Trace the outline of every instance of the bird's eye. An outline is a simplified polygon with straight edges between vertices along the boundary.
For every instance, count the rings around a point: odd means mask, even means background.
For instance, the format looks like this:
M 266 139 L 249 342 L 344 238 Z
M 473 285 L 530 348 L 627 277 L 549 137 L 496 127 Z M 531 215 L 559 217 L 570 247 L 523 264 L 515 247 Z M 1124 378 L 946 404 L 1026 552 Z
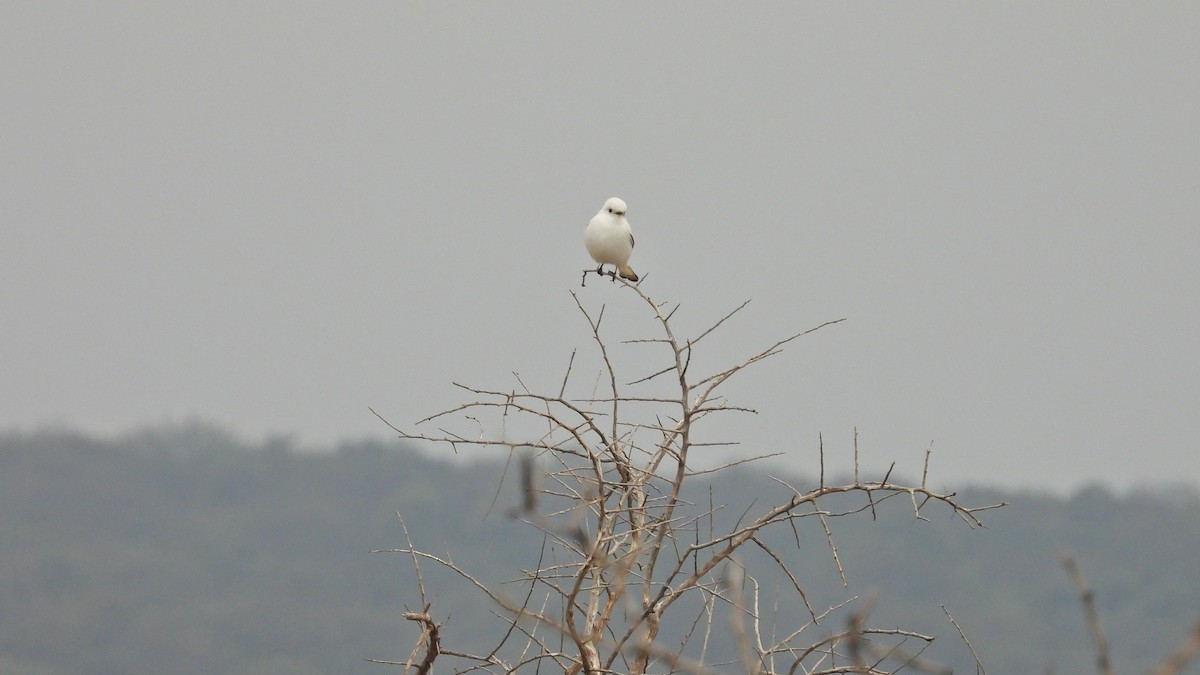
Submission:
M 613 209 L 612 208 L 608 208 L 607 210 L 609 213 L 613 213 Z

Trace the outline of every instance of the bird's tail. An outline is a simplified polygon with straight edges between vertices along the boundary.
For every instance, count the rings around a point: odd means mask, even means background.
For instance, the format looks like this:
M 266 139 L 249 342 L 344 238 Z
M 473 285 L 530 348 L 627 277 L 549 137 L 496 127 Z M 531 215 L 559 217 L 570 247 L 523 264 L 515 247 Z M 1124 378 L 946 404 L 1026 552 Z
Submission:
M 624 265 L 618 266 L 618 273 L 623 278 L 635 282 L 639 280 L 638 276 L 628 264 Z

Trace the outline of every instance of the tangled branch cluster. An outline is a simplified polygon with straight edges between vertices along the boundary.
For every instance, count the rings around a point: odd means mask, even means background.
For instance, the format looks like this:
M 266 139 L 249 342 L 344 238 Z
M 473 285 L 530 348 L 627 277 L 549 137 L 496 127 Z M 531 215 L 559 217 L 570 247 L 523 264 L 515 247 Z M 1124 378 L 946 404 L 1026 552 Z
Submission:
M 890 673 L 898 670 L 944 672 L 920 656 L 934 638 L 912 631 L 871 627 L 867 603 L 846 617 L 842 631 L 824 628 L 852 599 L 828 608 L 813 607 L 798 574 L 763 538 L 764 532 L 810 518 L 819 521 L 839 572 L 843 571 L 828 519 L 873 510 L 883 500 L 906 496 L 919 519 L 929 503 L 943 503 L 971 527 L 982 525 L 977 514 L 1003 505 L 966 506 L 951 493 L 891 481 L 891 470 L 880 481 L 860 480 L 856 466 L 853 481 L 838 485 L 825 484 L 823 452 L 820 484 L 807 490 L 788 485 L 791 496 L 721 531 L 714 528 L 716 506 L 699 507 L 684 500 L 684 488 L 699 472 L 689 460 L 705 444 L 696 439 L 696 422 L 718 413 L 754 411 L 730 405 L 719 393 L 721 386 L 751 366 L 779 354 L 791 341 L 842 320 L 830 321 L 778 341 L 723 370 L 696 376 L 689 371 L 696 346 L 747 305 L 738 307 L 690 340 L 674 335 L 671 310 L 647 296 L 639 286 L 621 281 L 624 290 L 637 296 L 656 322 L 658 336 L 629 342 L 663 346 L 667 365 L 651 374 L 622 385 L 601 328 L 605 310 L 591 313 L 574 293 L 575 303 L 590 327 L 607 385 L 604 394 L 575 399 L 566 395 L 575 354 L 558 393 L 550 396 L 529 390 L 499 391 L 459 385 L 473 400 L 419 421 L 418 428 L 459 416 L 478 424 L 479 434 L 471 436 L 442 427 L 430 432 L 411 432 L 392 426 L 404 438 L 464 447 L 526 448 L 522 469 L 523 500 L 515 515 L 543 532 L 546 540 L 538 566 L 522 575 L 523 599 L 518 601 L 489 587 L 445 556 L 437 556 L 412 545 L 390 551 L 409 555 L 419 577 L 422 560 L 451 570 L 495 603 L 508 626 L 503 637 L 491 651 L 474 654 L 448 649 L 420 582 L 423 610 L 405 616 L 422 627 L 422 636 L 407 661 L 387 662 L 424 674 L 439 656 L 458 659 L 457 671 L 509 672 L 548 665 L 571 675 L 621 672 L 639 675 L 654 669 L 707 674 L 732 667 L 744 673 Z M 805 609 L 806 619 L 792 628 L 764 630 L 757 580 L 742 566 L 740 554 L 750 546 L 772 559 Z M 522 416 L 546 425 L 542 436 L 518 443 L 487 433 L 479 419 L 487 415 Z M 714 659 L 711 645 L 720 630 L 737 646 L 736 658 Z M 669 379 L 668 396 L 638 396 L 642 384 Z M 669 645 L 660 638 L 667 617 L 686 630 Z M 826 499 L 837 494 L 857 495 L 860 501 L 851 507 L 829 508 Z M 627 411 L 635 406 L 656 410 L 649 419 L 633 419 Z M 541 475 L 537 463 L 553 465 Z

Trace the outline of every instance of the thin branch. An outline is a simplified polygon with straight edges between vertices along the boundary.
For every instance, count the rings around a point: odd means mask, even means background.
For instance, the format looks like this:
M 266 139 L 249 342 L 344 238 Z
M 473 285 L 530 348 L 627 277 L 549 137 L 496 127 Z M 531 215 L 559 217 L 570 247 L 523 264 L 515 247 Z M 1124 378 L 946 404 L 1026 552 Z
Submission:
M 781 559 L 779 556 L 756 537 L 751 537 L 750 541 L 755 544 L 772 558 L 780 569 L 787 577 L 798 594 L 811 617 L 813 622 L 817 623 L 817 617 L 809 601 L 807 594 L 803 589 L 791 570 Z
M 1068 574 L 1080 599 L 1087 626 L 1095 646 L 1097 671 L 1101 675 L 1113 675 L 1109 651 L 1109 643 L 1100 623 L 1099 614 L 1096 607 L 1094 593 L 1087 584 L 1073 556 L 1070 551 L 1064 551 L 1061 556 L 1061 562 Z
M 748 305 L 751 301 L 749 298 L 740 305 L 728 313 L 714 324 L 704 331 L 697 337 L 687 341 L 687 348 L 691 348 L 705 337 L 714 331 L 726 321 L 732 317 Z
M 1183 672 L 1187 666 L 1200 652 L 1200 621 L 1198 621 L 1187 640 L 1152 673 L 1152 675 L 1177 675 Z
M 576 354 L 577 349 L 573 349 L 571 353 L 570 359 L 565 373 L 563 379 L 558 396 L 559 399 L 564 398 L 565 392 Z
M 962 628 L 946 608 L 943 604 L 941 608 L 946 615 L 948 619 L 970 651 L 975 662 L 977 671 L 977 675 L 987 675 L 987 672 L 973 646 L 966 636 Z
M 930 459 L 932 451 L 933 442 L 932 440 L 926 450 L 923 466 L 922 478 L 921 483 L 921 487 L 924 488 L 927 486 L 927 482 Z

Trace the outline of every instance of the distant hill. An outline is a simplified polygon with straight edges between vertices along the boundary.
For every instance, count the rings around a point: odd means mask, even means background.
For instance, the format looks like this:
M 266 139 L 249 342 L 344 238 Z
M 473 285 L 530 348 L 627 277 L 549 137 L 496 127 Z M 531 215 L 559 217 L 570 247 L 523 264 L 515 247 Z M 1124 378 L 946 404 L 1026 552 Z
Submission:
M 417 545 L 436 553 L 450 552 L 456 562 L 487 580 L 503 581 L 535 561 L 542 537 L 505 515 L 519 497 L 512 478 L 502 485 L 503 462 L 437 462 L 397 444 L 352 443 L 322 453 L 298 452 L 282 440 L 251 447 L 216 428 L 189 426 L 101 440 L 68 432 L 0 435 L 0 672 L 38 675 L 175 673 L 218 674 L 388 673 L 395 669 L 365 662 L 367 658 L 403 660 L 411 648 L 415 631 L 400 615 L 420 602 L 407 559 L 369 551 L 403 546 L 400 511 Z M 1200 498 L 1180 491 L 1119 496 L 1095 486 L 1067 498 L 976 489 L 960 491 L 967 503 L 1006 501 L 1011 506 L 985 515 L 986 530 L 970 529 L 947 513 L 932 513 L 930 522 L 915 521 L 908 505 L 890 501 L 873 521 L 868 513 L 831 522 L 850 586 L 842 590 L 823 538 L 804 539 L 794 562 L 816 604 L 874 594 L 876 624 L 900 625 L 940 636 L 928 655 L 974 673 L 973 661 L 939 607 L 944 605 L 961 624 L 991 673 L 1094 673 L 1093 654 L 1074 593 L 1057 560 L 1062 549 L 1073 550 L 1096 593 L 1118 672 L 1145 672 L 1182 641 L 1200 614 Z M 491 608 L 476 592 L 431 568 L 425 574 L 433 595 L 435 616 L 446 621 L 446 639 L 467 646 L 484 635 Z M 733 513 L 785 490 L 753 466 L 716 476 L 712 493 Z

